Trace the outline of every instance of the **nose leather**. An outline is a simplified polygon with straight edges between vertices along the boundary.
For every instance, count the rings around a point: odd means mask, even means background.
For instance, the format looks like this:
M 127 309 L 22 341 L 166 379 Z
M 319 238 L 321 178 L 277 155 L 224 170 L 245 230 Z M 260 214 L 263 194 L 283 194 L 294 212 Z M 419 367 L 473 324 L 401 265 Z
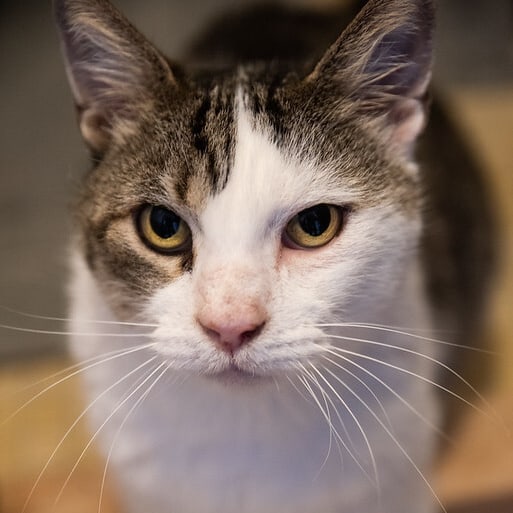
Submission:
M 223 351 L 232 354 L 246 344 L 250 342 L 261 332 L 266 321 L 266 312 L 260 305 L 254 304 L 249 305 L 239 304 L 228 309 L 226 307 L 217 311 L 211 308 L 203 308 L 198 317 L 198 321 L 203 330 L 217 347 Z

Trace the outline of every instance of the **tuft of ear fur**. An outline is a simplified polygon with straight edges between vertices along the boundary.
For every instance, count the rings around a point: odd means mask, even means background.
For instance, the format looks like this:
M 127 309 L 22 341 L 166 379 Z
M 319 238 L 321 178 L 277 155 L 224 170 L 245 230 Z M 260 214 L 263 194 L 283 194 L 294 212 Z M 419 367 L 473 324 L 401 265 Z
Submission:
M 380 133 L 384 133 L 388 143 L 405 155 L 409 155 L 414 141 L 423 128 L 425 122 L 427 90 L 431 74 L 434 21 L 434 0 L 370 0 L 359 14 L 327 52 L 307 79 L 332 96 L 345 99 L 344 108 L 350 103 L 359 115 L 368 116 L 371 123 L 377 123 Z
M 140 114 L 152 101 L 153 84 L 167 81 L 171 84 L 175 83 L 171 69 L 165 58 L 106 0 L 53 0 L 66 66 L 67 74 L 77 108 L 82 136 L 95 155 L 104 153 L 113 139 L 129 135 Z

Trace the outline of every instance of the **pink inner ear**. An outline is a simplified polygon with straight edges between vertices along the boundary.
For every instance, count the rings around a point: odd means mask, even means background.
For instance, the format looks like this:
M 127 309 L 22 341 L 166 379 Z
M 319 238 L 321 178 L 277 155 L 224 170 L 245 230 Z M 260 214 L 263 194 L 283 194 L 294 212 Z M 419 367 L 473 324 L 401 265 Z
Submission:
M 88 146 L 95 151 L 101 152 L 107 149 L 110 139 L 109 126 L 104 116 L 96 111 L 90 111 L 86 110 L 81 114 L 80 125 L 80 129 L 83 137 Z
M 401 148 L 407 153 L 411 152 L 411 147 L 415 140 L 421 133 L 425 125 L 426 118 L 423 106 L 418 100 L 412 99 L 408 99 L 400 102 L 398 106 L 394 109 L 392 116 L 394 119 L 390 121 L 392 126 L 391 137 L 391 143 L 396 147 Z
M 417 85 L 410 93 L 409 97 L 403 99 L 394 107 L 391 122 L 394 126 L 392 130 L 392 143 L 397 147 L 405 149 L 407 153 L 411 153 L 411 147 L 415 140 L 425 128 L 426 120 L 426 110 L 425 99 L 431 77 L 431 71 Z

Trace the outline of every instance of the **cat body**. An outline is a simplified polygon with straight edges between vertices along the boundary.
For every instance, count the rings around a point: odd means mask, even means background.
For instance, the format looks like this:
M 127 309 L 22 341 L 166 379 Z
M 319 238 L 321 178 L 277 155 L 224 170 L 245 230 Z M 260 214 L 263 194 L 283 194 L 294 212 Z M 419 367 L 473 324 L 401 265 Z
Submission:
M 412 152 L 425 121 L 425 97 L 430 74 L 433 7 L 431 0 L 372 0 L 323 56 L 317 48 L 303 63 L 293 58 L 268 62 L 232 58 L 231 67 L 220 59 L 208 74 L 202 66 L 185 72 L 162 56 L 106 0 L 57 0 L 56 7 L 71 86 L 77 104 L 81 132 L 97 161 L 87 176 L 77 210 L 78 232 L 73 253 L 72 331 L 92 335 L 72 337 L 73 355 L 84 364 L 89 416 L 106 455 L 125 510 L 131 513 L 256 513 L 435 512 L 439 506 L 429 482 L 441 412 L 436 386 L 446 358 L 444 346 L 433 341 L 432 328 L 457 325 L 430 293 L 423 248 L 429 246 L 425 218 L 425 186 Z

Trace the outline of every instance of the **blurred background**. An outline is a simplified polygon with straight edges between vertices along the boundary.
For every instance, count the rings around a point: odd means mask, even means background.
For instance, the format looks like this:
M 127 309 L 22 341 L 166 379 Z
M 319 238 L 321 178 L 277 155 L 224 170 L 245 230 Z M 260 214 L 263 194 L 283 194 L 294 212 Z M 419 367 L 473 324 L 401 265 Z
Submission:
M 66 317 L 67 242 L 71 232 L 70 206 L 82 172 L 88 168 L 88 157 L 76 127 L 73 106 L 63 68 L 49 2 L 40 0 L 0 0 L 0 324 L 26 328 L 62 330 L 66 325 L 24 317 L 10 310 L 46 316 Z M 476 158 L 482 164 L 496 208 L 500 232 L 501 265 L 492 299 L 486 336 L 498 354 L 488 398 L 513 428 L 513 0 L 439 0 L 435 84 Z M 82 409 L 74 386 L 60 388 L 37 401 L 5 426 L 2 422 L 32 392 L 16 394 L 27 385 L 66 367 L 65 337 L 18 332 L 0 327 L 0 513 L 18 513 L 37 475 L 63 433 Z M 469 415 L 458 429 L 458 443 L 440 463 L 438 490 L 455 513 L 513 512 L 513 441 L 487 419 Z M 114 3 L 158 46 L 171 56 L 178 58 L 204 23 L 227 8 L 256 2 L 252 0 L 119 0 Z M 75 513 L 96 511 L 86 497 L 96 497 L 101 473 L 94 455 L 88 455 L 56 510 L 50 497 L 55 495 L 87 438 L 81 427 L 63 448 L 46 474 L 27 512 L 65 511 Z M 330 0 L 295 0 L 299 3 L 323 8 L 338 3 Z

